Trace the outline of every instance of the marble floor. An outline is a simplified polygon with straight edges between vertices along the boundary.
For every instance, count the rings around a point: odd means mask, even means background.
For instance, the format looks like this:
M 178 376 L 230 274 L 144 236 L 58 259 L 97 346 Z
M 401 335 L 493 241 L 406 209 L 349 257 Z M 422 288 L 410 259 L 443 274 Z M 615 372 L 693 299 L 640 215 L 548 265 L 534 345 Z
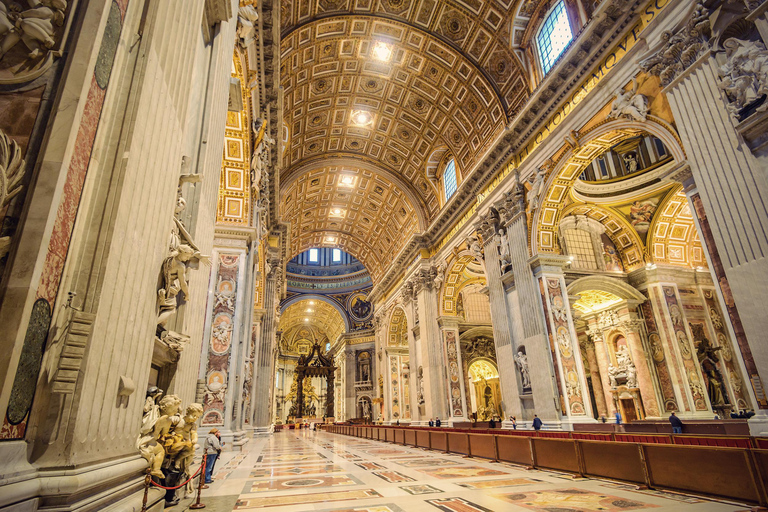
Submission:
M 529 470 L 516 466 L 344 436 L 314 431 L 281 431 L 269 437 L 251 439 L 243 452 L 225 452 L 216 467 L 213 484 L 202 492 L 207 511 L 218 512 L 264 510 L 279 512 L 323 511 L 328 512 L 463 512 L 516 511 L 569 512 L 606 511 L 704 512 L 747 511 L 748 505 L 657 491 L 638 491 L 634 486 L 596 479 L 584 479 L 548 471 Z M 187 511 L 190 500 L 185 500 L 172 510 Z

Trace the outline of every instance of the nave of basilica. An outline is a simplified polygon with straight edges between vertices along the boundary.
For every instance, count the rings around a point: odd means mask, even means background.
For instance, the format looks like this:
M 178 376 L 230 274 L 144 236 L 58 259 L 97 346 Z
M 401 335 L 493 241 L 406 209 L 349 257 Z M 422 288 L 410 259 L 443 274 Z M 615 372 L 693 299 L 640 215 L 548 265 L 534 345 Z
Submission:
M 218 456 L 207 495 L 214 510 L 359 511 L 590 510 L 741 510 L 768 505 L 768 283 L 768 0 L 0 0 L 0 512 L 187 510 L 205 453 Z

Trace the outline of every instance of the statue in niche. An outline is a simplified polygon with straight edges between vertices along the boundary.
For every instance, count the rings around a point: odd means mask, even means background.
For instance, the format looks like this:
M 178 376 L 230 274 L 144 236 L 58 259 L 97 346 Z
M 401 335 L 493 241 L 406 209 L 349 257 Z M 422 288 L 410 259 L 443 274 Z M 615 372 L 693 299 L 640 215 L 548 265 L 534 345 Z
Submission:
M 621 381 L 624 384 L 629 388 L 637 388 L 637 371 L 635 366 L 631 359 L 628 347 L 623 344 L 616 352 L 616 366 L 609 364 L 608 369 L 610 383 L 611 389 L 616 389 Z
M 634 173 L 638 170 L 639 165 L 637 159 L 636 153 L 631 152 L 624 155 L 623 157 L 626 167 L 628 175 Z
M 623 117 L 635 121 L 641 122 L 646 120 L 648 112 L 648 100 L 643 94 L 637 94 L 638 86 L 637 81 L 634 77 L 632 80 L 632 89 L 626 92 L 623 88 L 618 88 L 615 93 L 615 99 L 612 105 L 611 113 L 609 114 L 608 119 L 621 118 Z
M 171 331 L 166 328 L 167 321 L 178 311 L 180 297 L 177 296 L 182 292 L 185 301 L 190 301 L 189 282 L 189 270 L 199 268 L 199 263 L 210 264 L 209 257 L 201 254 L 197 246 L 181 220 L 181 216 L 186 207 L 186 201 L 182 195 L 182 184 L 187 183 L 199 183 L 203 177 L 198 174 L 189 174 L 185 172 L 179 177 L 177 193 L 177 199 L 171 226 L 171 231 L 167 256 L 162 265 L 162 285 L 158 292 L 157 304 L 159 312 L 157 321 L 159 338 L 177 351 L 181 351 L 189 340 L 189 336 Z M 186 171 L 189 166 L 189 159 L 185 156 L 182 160 L 182 171 Z
M 423 371 L 423 367 L 419 365 L 417 372 L 417 401 L 418 405 L 425 405 L 424 383 L 423 382 L 424 378 Z
M 726 405 L 726 402 L 722 390 L 722 385 L 715 370 L 711 369 L 708 373 L 708 394 L 713 408 Z
M 527 356 L 523 350 L 519 350 L 515 358 L 516 363 L 519 369 L 521 374 L 522 384 L 522 388 L 525 390 L 531 388 L 530 374 L 528 365 Z
M 757 101 L 764 101 L 763 97 L 768 93 L 768 52 L 764 44 L 760 42 L 729 38 L 722 44 L 728 60 L 719 70 L 721 81 L 719 86 L 727 95 L 731 101 L 726 107 L 733 116 L 738 118 L 740 112 Z M 756 110 L 761 112 L 768 109 L 768 104 L 764 103 Z
M 371 416 L 371 408 L 370 403 L 366 400 L 362 400 L 361 406 L 362 405 L 363 416 L 366 420 L 370 420 Z

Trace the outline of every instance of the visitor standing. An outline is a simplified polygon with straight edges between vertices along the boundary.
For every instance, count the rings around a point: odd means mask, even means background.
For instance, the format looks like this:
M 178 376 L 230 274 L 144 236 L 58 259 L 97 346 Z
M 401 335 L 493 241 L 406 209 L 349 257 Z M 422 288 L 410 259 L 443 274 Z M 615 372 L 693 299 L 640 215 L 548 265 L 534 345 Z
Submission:
M 541 419 L 536 415 L 534 415 L 533 424 L 533 429 L 537 431 L 541 429 L 542 425 L 543 424 Z
M 492 417 L 489 422 L 489 429 L 493 429 L 497 427 L 496 426 L 495 418 Z
M 516 429 L 517 426 L 516 419 L 515 417 L 511 417 L 512 427 L 514 429 Z
M 674 412 L 672 412 L 669 418 L 670 423 L 672 426 L 673 434 L 682 434 L 682 430 L 683 424 L 681 420 L 676 416 Z
M 430 427 L 434 427 L 434 421 L 431 417 L 428 424 L 429 426 Z
M 204 444 L 204 450 L 207 455 L 206 460 L 204 483 L 208 484 L 212 483 L 212 475 L 215 464 L 220 454 L 222 448 L 222 444 L 220 440 L 220 433 L 218 429 L 214 428 L 209 431 L 209 433 Z
M 435 426 L 437 427 L 441 427 L 441 421 L 439 417 L 437 417 L 435 422 Z
M 617 425 L 621 425 L 622 423 L 622 418 L 621 414 L 617 411 L 614 411 L 615 421 Z

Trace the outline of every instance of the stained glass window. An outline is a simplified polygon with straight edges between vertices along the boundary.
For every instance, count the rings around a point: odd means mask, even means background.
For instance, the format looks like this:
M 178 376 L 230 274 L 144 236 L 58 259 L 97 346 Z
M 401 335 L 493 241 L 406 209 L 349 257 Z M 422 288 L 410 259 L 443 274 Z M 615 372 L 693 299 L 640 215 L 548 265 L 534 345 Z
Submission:
M 443 174 L 443 185 L 445 196 L 446 202 L 456 192 L 457 188 L 457 178 L 456 174 L 455 163 L 453 159 L 449 161 Z
M 556 61 L 567 47 L 572 40 L 573 36 L 563 0 L 561 0 L 554 7 L 544 22 L 537 37 L 538 48 L 542 67 L 544 74 L 548 73 Z

